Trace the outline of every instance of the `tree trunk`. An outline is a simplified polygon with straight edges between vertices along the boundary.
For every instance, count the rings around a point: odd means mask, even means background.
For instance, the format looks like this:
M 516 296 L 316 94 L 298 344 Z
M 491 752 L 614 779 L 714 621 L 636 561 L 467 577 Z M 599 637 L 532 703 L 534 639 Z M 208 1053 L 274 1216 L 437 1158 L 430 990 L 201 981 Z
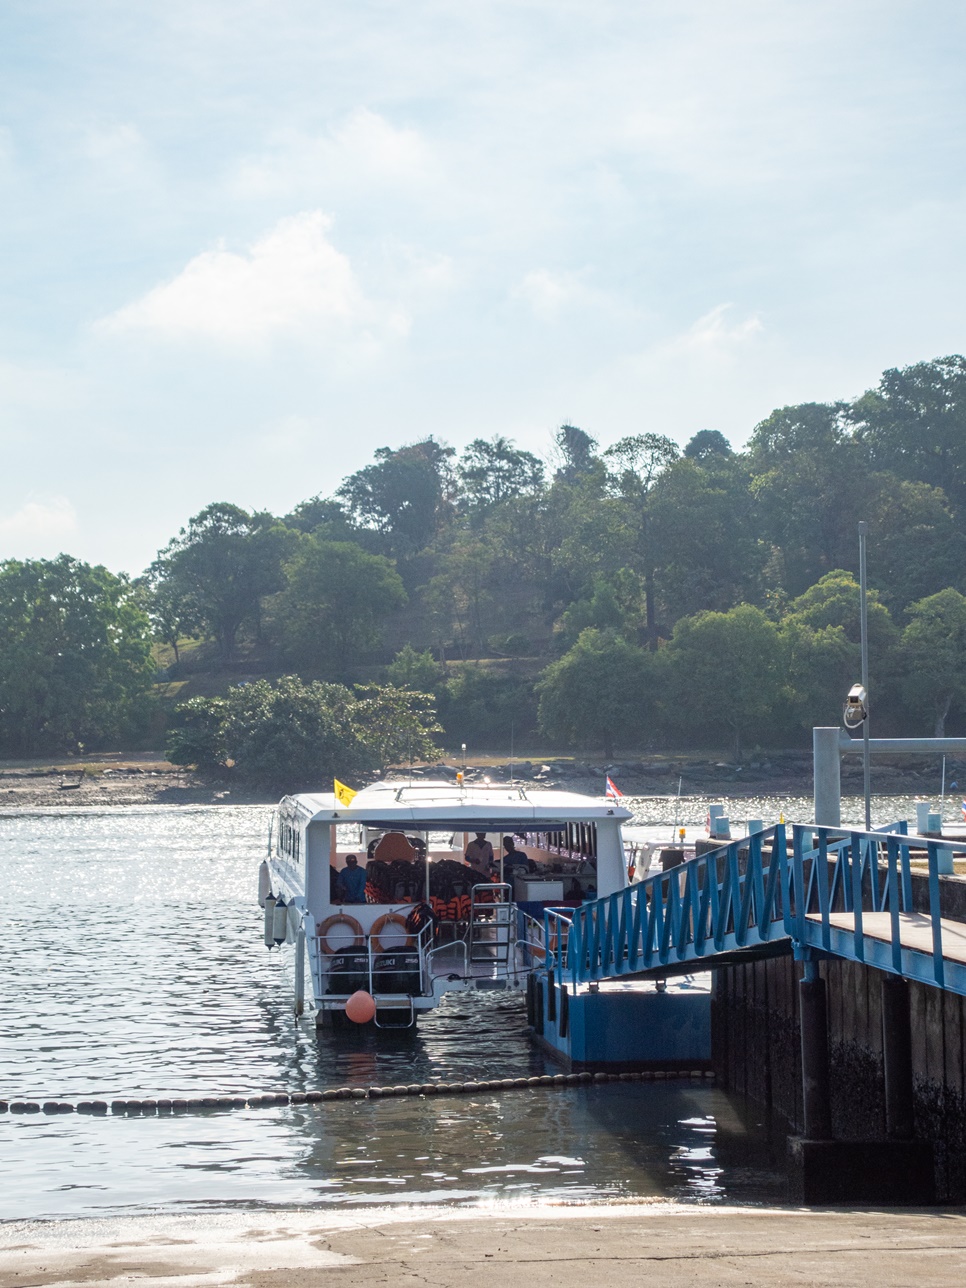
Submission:
M 951 706 L 952 698 L 952 694 L 948 694 L 941 708 L 937 709 L 934 728 L 934 737 L 939 738 L 945 737 L 945 721 L 947 717 Z

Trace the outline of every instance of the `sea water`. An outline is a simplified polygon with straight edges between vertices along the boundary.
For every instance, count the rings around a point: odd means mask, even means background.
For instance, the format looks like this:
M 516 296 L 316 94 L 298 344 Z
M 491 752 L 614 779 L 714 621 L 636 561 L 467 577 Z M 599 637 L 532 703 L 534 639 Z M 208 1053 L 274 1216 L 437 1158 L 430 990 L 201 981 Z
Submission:
M 294 1021 L 291 1006 L 291 950 L 266 950 L 256 898 L 257 866 L 265 851 L 271 808 L 141 806 L 53 811 L 0 811 L 0 878 L 4 967 L 0 975 L 0 1098 L 36 1101 L 178 1097 L 512 1077 L 557 1072 L 528 1041 L 523 1000 L 511 994 L 451 994 L 409 1034 L 317 1032 L 311 1020 Z M 784 1132 L 760 1108 L 708 1085 L 684 1080 L 323 1103 L 185 1115 L 0 1115 L 0 1219 L 195 1210 L 224 1206 L 355 1205 L 432 1202 L 472 1204 L 510 1198 L 600 1201 L 659 1196 L 708 1201 L 775 1201 L 783 1195 Z M 698 830 L 706 812 L 705 800 L 630 799 L 636 822 L 659 829 L 676 822 Z M 764 821 L 808 816 L 808 804 L 762 799 L 739 806 Z M 883 822 L 898 805 L 891 800 L 875 804 Z

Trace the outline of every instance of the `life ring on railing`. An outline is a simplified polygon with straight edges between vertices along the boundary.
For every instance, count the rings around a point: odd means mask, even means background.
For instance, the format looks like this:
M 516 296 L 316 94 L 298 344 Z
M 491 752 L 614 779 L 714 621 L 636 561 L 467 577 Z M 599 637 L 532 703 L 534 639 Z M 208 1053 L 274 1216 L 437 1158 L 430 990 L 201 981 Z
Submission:
M 360 923 L 350 915 L 343 913 L 338 913 L 330 916 L 317 925 L 317 933 L 324 952 L 328 954 L 332 954 L 350 947 L 362 947 L 365 941 L 364 932 Z M 327 936 L 336 926 L 343 926 L 348 928 L 354 936 L 352 944 L 338 943 L 330 946 Z
M 408 932 L 406 918 L 397 913 L 388 913 L 378 918 L 373 924 L 370 933 L 370 941 L 374 950 L 380 952 L 413 947 L 414 937 Z M 391 926 L 396 927 L 402 932 L 405 942 L 383 945 L 381 939 L 382 932 Z

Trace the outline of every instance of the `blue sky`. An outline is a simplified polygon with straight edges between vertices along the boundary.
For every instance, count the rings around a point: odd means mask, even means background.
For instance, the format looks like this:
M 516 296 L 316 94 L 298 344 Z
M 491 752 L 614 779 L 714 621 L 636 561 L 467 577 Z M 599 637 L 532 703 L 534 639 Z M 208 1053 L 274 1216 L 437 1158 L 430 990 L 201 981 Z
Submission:
M 61 550 L 137 574 L 190 516 L 214 499 L 282 513 L 370 462 L 374 450 L 431 434 L 456 446 L 500 433 L 545 456 L 555 427 L 571 420 L 607 445 L 630 433 L 657 431 L 685 443 L 699 428 L 718 428 L 738 447 L 774 406 L 857 396 L 887 368 L 966 349 L 966 129 L 963 82 L 966 12 L 960 4 L 805 0 L 512 0 L 342 0 L 164 0 L 4 0 L 0 23 L 0 557 L 49 557 Z

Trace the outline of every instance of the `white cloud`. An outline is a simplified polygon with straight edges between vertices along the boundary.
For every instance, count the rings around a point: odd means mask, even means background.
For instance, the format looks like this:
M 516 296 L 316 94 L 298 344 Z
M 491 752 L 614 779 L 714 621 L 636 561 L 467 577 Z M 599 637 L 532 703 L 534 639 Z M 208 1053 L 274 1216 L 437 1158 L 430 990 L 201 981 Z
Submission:
M 263 153 L 243 158 L 228 178 L 229 188 L 237 198 L 252 199 L 290 197 L 374 184 L 425 184 L 433 168 L 431 153 L 420 132 L 408 127 L 398 127 L 370 109 L 352 111 L 338 125 L 319 135 L 291 129 L 277 134 Z
M 45 557 L 36 553 L 42 549 L 49 556 L 62 550 L 64 539 L 73 537 L 78 531 L 76 512 L 71 502 L 64 496 L 44 496 L 30 495 L 13 514 L 0 515 L 0 549 L 5 557 L 10 557 L 16 551 L 30 550 L 30 557 Z
M 136 127 L 128 123 L 116 123 L 108 126 L 88 128 L 82 136 L 79 147 L 80 153 L 93 161 L 110 160 L 120 157 L 124 158 L 144 152 L 144 140 Z
M 561 311 L 580 291 L 580 285 L 574 273 L 554 273 L 544 269 L 529 271 L 521 281 L 513 293 L 516 297 L 524 300 L 530 307 L 536 316 L 545 320 L 551 320 L 557 317 Z
M 685 355 L 711 359 L 722 359 L 730 357 L 735 351 L 751 341 L 764 330 L 759 316 L 753 314 L 742 321 L 729 322 L 727 315 L 733 305 L 724 303 L 715 307 L 695 321 L 687 331 L 660 346 L 660 353 L 666 356 Z
M 314 210 L 283 219 L 243 254 L 222 247 L 197 254 L 176 277 L 100 322 L 100 328 L 113 331 L 148 331 L 174 339 L 200 337 L 232 345 L 262 343 L 281 333 L 296 333 L 309 339 L 320 334 L 337 339 L 361 340 L 368 348 L 381 337 L 406 334 L 409 321 L 401 310 L 366 299 L 347 257 L 335 248 L 327 236 L 332 221 L 321 212 Z
M 568 311 L 579 310 L 586 313 L 592 309 L 597 315 L 606 314 L 626 322 L 635 311 L 624 301 L 590 285 L 585 281 L 586 271 L 553 271 L 541 268 L 528 271 L 511 292 L 511 297 L 523 301 L 537 318 L 546 322 L 553 322 L 564 318 Z

